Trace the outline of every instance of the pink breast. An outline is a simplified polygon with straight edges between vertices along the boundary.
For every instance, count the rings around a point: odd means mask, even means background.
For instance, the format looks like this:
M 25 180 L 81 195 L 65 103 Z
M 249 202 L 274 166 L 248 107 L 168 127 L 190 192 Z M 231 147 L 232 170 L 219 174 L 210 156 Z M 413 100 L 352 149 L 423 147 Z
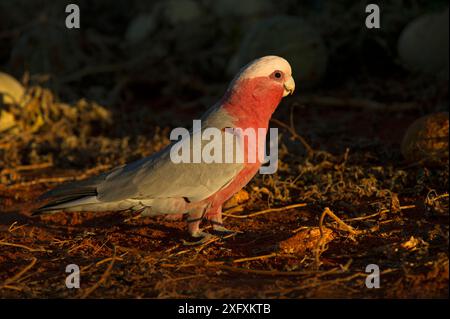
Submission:
M 284 89 L 279 83 L 275 83 L 266 77 L 259 77 L 243 80 L 240 84 L 237 89 L 231 91 L 223 100 L 223 109 L 236 119 L 235 126 L 243 129 L 252 128 L 257 132 L 258 128 L 264 128 L 267 130 L 270 118 L 280 102 L 282 98 Z M 246 163 L 244 168 L 229 185 L 204 201 L 212 204 L 210 212 L 215 213 L 220 206 L 234 194 L 244 187 L 252 178 L 257 172 L 261 165 L 259 161 L 255 163 Z M 256 144 L 261 137 L 265 140 L 265 136 L 260 136 L 256 135 Z M 247 143 L 244 148 L 247 156 Z

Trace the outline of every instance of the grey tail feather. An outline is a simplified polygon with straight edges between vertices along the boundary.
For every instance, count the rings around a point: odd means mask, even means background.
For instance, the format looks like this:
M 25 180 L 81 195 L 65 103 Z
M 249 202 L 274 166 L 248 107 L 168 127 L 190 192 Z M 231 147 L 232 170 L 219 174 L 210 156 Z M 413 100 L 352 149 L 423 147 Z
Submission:
M 68 183 L 59 186 L 41 195 L 37 200 L 43 200 L 51 198 L 52 200 L 48 203 L 44 205 L 33 211 L 32 216 L 41 215 L 39 214 L 48 213 L 62 211 L 63 209 L 54 207 L 55 206 L 66 203 L 86 197 L 91 196 L 97 196 L 97 185 L 103 181 L 107 174 L 102 174 L 100 175 L 86 180 Z
M 98 192 L 94 191 L 89 193 L 87 192 L 83 194 L 78 194 L 66 195 L 66 196 L 55 199 L 44 205 L 33 211 L 31 215 L 33 216 L 40 215 L 44 213 L 49 213 L 62 211 L 63 209 L 59 207 L 59 208 L 54 207 L 59 205 L 80 199 L 86 197 L 92 196 L 96 196 Z
M 93 195 L 92 192 L 95 191 L 96 192 L 97 187 L 100 183 L 104 181 L 109 172 L 84 180 L 66 183 L 58 186 L 55 188 L 41 195 L 37 200 L 44 200 L 50 198 L 56 198 L 68 196 L 79 195 L 83 195 L 87 196 L 89 195 Z

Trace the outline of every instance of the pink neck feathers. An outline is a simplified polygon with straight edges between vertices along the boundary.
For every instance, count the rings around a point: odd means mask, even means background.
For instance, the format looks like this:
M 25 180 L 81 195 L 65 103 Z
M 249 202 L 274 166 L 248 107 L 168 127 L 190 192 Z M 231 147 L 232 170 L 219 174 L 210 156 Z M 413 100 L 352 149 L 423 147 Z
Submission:
M 241 80 L 228 91 L 224 97 L 223 108 L 232 116 L 236 119 L 235 126 L 240 127 L 244 129 L 249 127 L 258 128 L 267 128 L 270 118 L 280 102 L 283 95 L 283 89 L 282 85 L 272 82 L 268 77 L 256 77 L 254 78 Z

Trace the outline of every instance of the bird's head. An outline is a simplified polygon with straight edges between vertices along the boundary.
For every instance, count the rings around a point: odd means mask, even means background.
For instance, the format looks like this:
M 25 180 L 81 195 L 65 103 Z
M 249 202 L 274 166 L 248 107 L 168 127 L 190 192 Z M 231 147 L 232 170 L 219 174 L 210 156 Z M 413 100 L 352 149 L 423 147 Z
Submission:
M 282 98 L 293 93 L 295 89 L 295 85 L 290 64 L 284 58 L 277 56 L 264 56 L 251 62 L 243 67 L 232 82 L 231 87 L 234 88 L 238 87 L 245 82 L 252 81 L 258 81 L 258 90 L 265 90 L 263 89 L 272 90 L 275 88 L 282 89 Z
M 254 125 L 266 125 L 272 114 L 279 104 L 282 98 L 294 92 L 295 85 L 290 64 L 283 58 L 276 56 L 265 56 L 251 62 L 242 68 L 232 81 L 224 97 L 223 103 L 225 110 L 237 118 L 255 118 L 260 120 Z M 241 123 L 243 127 L 249 123 Z

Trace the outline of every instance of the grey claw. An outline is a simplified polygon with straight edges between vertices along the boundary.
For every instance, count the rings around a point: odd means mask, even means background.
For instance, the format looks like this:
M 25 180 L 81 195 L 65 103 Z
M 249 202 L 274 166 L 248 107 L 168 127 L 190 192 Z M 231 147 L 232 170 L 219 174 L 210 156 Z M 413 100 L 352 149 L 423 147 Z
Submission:
M 211 240 L 211 239 L 216 237 L 208 233 L 202 232 L 204 231 L 200 231 L 193 234 L 192 235 L 193 238 L 200 238 L 200 240 L 192 242 L 190 242 L 183 240 L 183 245 L 187 246 L 191 246 L 196 245 L 203 244 Z
M 214 226 L 213 227 L 214 233 L 221 236 L 225 236 L 230 235 L 238 233 L 237 232 L 230 230 L 222 226 L 216 225 Z

